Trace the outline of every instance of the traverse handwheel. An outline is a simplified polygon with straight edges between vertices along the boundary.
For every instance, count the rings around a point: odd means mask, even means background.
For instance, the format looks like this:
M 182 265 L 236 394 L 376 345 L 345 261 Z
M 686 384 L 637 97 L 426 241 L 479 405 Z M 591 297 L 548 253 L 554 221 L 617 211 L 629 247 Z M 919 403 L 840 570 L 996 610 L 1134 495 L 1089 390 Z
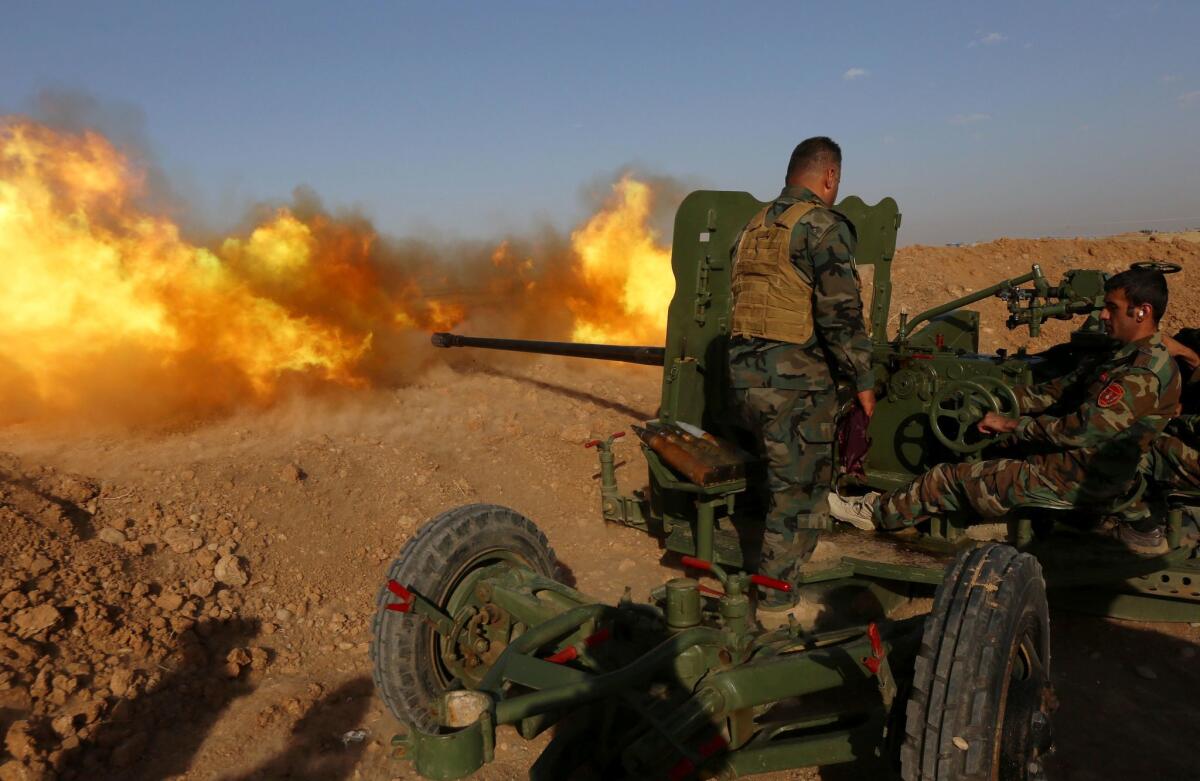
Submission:
M 979 433 L 974 425 L 988 412 L 1000 412 L 1001 406 L 996 397 L 982 384 L 973 380 L 959 380 L 947 384 L 936 392 L 930 402 L 928 413 L 930 425 L 935 438 L 950 450 L 960 453 L 975 453 L 991 443 L 991 438 Z M 1015 396 L 1011 401 L 1015 409 Z
M 1164 274 L 1172 274 L 1182 271 L 1182 265 L 1177 263 L 1164 261 L 1139 261 L 1131 264 L 1130 270 L 1154 270 Z
M 1019 405 L 1015 394 L 1010 385 L 995 377 L 985 376 L 979 376 L 971 380 L 983 386 L 986 390 L 994 396 L 999 406 L 998 412 L 1002 415 L 1010 417 L 1015 417 L 1019 415 Z

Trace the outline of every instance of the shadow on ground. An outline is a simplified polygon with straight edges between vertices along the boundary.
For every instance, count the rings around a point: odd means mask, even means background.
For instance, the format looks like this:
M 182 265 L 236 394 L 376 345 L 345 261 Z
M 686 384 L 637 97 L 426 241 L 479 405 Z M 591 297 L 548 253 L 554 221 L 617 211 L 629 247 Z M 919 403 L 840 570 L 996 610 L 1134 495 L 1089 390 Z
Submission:
M 232 678 L 225 673 L 224 663 L 231 650 L 246 647 L 260 632 L 260 622 L 235 619 L 202 621 L 180 636 L 177 652 L 158 667 L 158 679 L 135 697 L 119 700 L 97 730 L 87 740 L 67 751 L 62 760 L 63 779 L 125 778 L 130 779 L 160 779 L 185 773 L 209 732 L 232 701 L 251 692 L 255 686 L 243 676 Z
M 507 379 L 566 397 L 576 401 L 585 402 L 640 420 L 651 419 L 656 414 L 644 409 L 637 409 L 609 398 L 600 396 L 568 386 L 536 379 L 523 375 L 506 371 L 493 367 L 478 366 L 471 370 L 477 373 Z
M 1145 625 L 1056 611 L 1052 615 L 1052 671 L 1060 706 L 1054 718 L 1057 749 L 1047 768 L 1050 777 L 1062 781 L 1152 777 L 1176 779 L 1200 778 L 1200 741 L 1194 727 L 1200 723 L 1200 660 L 1195 643 L 1173 633 L 1187 631 L 1187 626 Z
M 359 676 L 348 681 L 315 702 L 308 711 L 295 725 L 287 745 L 283 751 L 245 774 L 227 777 L 223 781 L 267 781 L 271 779 L 320 779 L 331 781 L 348 778 L 352 775 L 367 744 L 363 739 L 352 740 L 342 738 L 348 736 L 347 725 L 356 726 L 361 723 L 372 700 L 373 692 L 372 682 L 368 676 Z

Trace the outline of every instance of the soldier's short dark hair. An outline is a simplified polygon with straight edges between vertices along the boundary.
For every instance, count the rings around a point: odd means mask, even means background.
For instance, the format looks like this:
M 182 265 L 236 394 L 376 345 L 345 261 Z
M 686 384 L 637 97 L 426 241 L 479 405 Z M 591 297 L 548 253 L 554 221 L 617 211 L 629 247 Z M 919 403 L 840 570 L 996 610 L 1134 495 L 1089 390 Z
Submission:
M 795 176 L 814 169 L 822 169 L 832 166 L 841 166 L 842 160 L 841 147 L 829 137 L 819 136 L 806 139 L 797 145 L 793 151 L 789 161 L 786 178 L 790 180 Z
M 1159 322 L 1165 313 L 1168 302 L 1168 288 L 1164 274 L 1154 269 L 1129 269 L 1110 277 L 1105 284 L 1105 292 L 1123 290 L 1128 301 L 1134 306 L 1149 305 L 1152 310 L 1154 322 Z

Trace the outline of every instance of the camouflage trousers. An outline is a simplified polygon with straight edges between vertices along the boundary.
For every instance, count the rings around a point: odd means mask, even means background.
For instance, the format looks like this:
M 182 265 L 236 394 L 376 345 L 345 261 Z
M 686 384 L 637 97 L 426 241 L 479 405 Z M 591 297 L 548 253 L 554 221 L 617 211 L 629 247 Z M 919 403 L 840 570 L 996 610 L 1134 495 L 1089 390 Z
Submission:
M 743 424 L 762 441 L 771 504 L 766 519 L 766 528 L 791 540 L 800 529 L 829 529 L 828 497 L 833 477 L 833 438 L 838 401 L 835 389 L 815 391 L 752 387 L 733 389 L 734 399 Z
M 1200 491 L 1200 450 L 1186 443 L 1178 437 L 1163 435 L 1156 438 L 1143 463 L 1143 473 L 1154 481 L 1160 489 L 1187 491 Z
M 1113 501 L 1128 491 L 1130 481 L 1113 483 L 1108 497 L 1099 497 L 1088 487 L 1088 481 L 1072 476 L 1072 463 L 1065 453 L 1022 459 L 998 459 L 973 462 L 940 464 L 915 479 L 905 488 L 883 494 L 874 509 L 874 520 L 879 528 L 892 530 L 912 525 L 933 516 L 967 512 L 984 519 L 1001 518 L 1020 506 L 1029 505 L 1068 510 L 1084 505 L 1093 506 Z

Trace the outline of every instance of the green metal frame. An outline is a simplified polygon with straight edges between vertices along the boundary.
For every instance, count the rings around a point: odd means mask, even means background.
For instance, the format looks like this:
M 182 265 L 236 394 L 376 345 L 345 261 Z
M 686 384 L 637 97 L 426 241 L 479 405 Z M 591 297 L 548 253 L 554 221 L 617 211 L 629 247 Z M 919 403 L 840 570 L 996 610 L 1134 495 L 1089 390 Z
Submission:
M 620 763 L 631 777 L 658 777 L 670 763 L 685 762 L 729 778 L 777 769 L 826 765 L 884 755 L 885 725 L 896 699 L 899 678 L 909 675 L 921 633 L 922 618 L 880 622 L 878 643 L 871 641 L 865 624 L 816 633 L 792 624 L 773 631 L 759 630 L 748 594 L 750 576 L 711 568 L 726 589 L 722 595 L 701 600 L 696 581 L 681 579 L 658 595 L 658 606 L 626 602 L 609 607 L 521 567 L 490 567 L 475 580 L 476 604 L 529 627 L 506 647 L 474 690 L 487 696 L 476 721 L 430 734 L 414 728 L 392 740 L 396 755 L 414 761 L 419 774 L 431 779 L 454 779 L 468 775 L 493 757 L 496 726 L 511 724 L 527 739 L 556 724 L 562 715 L 595 707 L 612 717 L 614 707 L 629 711 L 643 731 L 623 733 L 607 760 Z M 420 613 L 439 625 L 462 621 L 424 603 Z M 726 736 L 716 751 L 708 741 L 716 725 L 725 725 Z M 772 710 L 783 699 L 805 705 L 785 713 Z M 607 644 L 591 642 L 605 631 L 619 639 Z M 554 756 L 554 742 L 545 753 Z

